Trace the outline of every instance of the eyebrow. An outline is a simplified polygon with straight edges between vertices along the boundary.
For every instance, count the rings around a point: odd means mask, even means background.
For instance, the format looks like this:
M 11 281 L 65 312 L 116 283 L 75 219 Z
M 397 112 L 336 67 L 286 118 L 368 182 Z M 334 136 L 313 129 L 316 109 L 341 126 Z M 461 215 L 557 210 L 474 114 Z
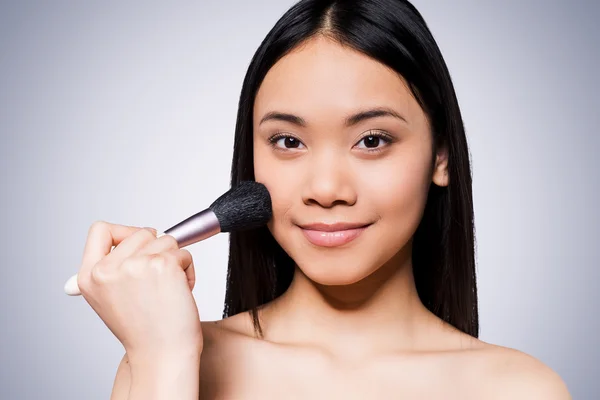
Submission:
M 344 123 L 347 128 L 369 119 L 386 116 L 397 118 L 407 123 L 409 122 L 400 114 L 391 108 L 382 107 L 375 108 L 361 111 L 346 118 Z M 271 120 L 288 122 L 301 127 L 306 127 L 307 125 L 306 121 L 301 117 L 293 114 L 276 111 L 272 111 L 267 113 L 261 120 L 259 124 L 260 125 L 265 122 Z

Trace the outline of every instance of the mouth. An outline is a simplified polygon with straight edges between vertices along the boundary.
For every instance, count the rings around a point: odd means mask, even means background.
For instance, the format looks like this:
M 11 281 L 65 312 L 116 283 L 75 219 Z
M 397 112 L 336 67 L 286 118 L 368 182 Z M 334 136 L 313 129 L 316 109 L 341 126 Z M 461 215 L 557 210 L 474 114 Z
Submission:
M 335 247 L 344 245 L 352 241 L 361 235 L 371 224 L 357 223 L 337 223 L 333 224 L 315 223 L 314 224 L 298 225 L 302 231 L 307 240 L 316 246 L 323 247 Z

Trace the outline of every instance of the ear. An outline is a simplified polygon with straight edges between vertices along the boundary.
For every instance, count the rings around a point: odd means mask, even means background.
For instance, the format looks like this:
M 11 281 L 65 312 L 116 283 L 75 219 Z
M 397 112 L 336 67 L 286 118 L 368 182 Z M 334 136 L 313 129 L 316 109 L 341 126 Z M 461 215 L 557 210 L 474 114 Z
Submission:
M 440 148 L 437 153 L 435 165 L 433 170 L 432 181 L 438 186 L 443 187 L 448 186 L 449 181 L 448 170 L 448 152 L 446 146 Z

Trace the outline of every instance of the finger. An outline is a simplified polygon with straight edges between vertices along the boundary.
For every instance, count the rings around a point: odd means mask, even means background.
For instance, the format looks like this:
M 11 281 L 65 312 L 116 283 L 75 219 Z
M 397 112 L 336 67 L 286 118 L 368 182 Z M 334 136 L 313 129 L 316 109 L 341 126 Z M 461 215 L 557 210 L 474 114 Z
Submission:
M 112 250 L 112 252 L 104 257 L 103 264 L 118 266 L 127 258 L 132 256 L 150 244 L 156 241 L 156 230 L 149 228 L 145 228 L 137 231 L 128 237 Z
M 84 250 L 82 261 L 82 268 L 84 271 L 94 265 L 104 257 L 111 252 L 112 247 L 117 246 L 128 237 L 145 228 L 113 224 L 103 221 L 97 221 L 90 227 Z
M 192 256 L 188 249 L 173 249 L 162 252 L 172 255 L 177 259 L 177 263 L 185 273 L 188 284 L 191 291 L 195 285 L 196 278 L 194 265 Z
M 140 256 L 153 254 L 157 254 L 162 252 L 166 252 L 172 250 L 178 250 L 179 248 L 178 243 L 174 237 L 167 234 L 163 234 L 155 240 L 149 241 L 143 246 L 139 248 L 135 253 L 136 256 Z
M 194 258 L 190 257 L 190 263 L 185 269 L 187 279 L 190 290 L 191 290 L 195 287 L 196 279 L 195 268 L 194 264 L 193 259 Z M 187 251 L 189 250 L 185 250 L 183 251 Z
M 175 250 L 171 250 L 166 252 L 172 254 L 177 258 L 177 262 L 178 264 L 182 269 L 182 270 L 187 272 L 187 270 L 193 263 L 193 258 L 189 250 L 185 249 L 177 249 Z
M 74 275 L 65 283 L 64 290 L 68 295 L 81 295 L 78 282 L 82 279 L 87 279 L 93 266 L 109 253 L 114 246 L 117 246 L 127 238 L 136 232 L 144 228 L 114 224 L 103 221 L 96 221 L 90 227 L 84 248 L 81 266 L 78 274 Z

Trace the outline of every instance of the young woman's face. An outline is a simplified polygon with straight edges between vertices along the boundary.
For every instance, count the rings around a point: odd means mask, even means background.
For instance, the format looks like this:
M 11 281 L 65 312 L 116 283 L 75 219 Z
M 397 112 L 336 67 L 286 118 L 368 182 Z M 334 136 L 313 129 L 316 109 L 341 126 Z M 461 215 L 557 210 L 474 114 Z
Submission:
M 272 197 L 273 215 L 269 228 L 276 240 L 310 279 L 324 285 L 342 285 L 354 283 L 366 277 L 388 262 L 394 262 L 396 254 L 409 254 L 411 239 L 422 217 L 430 182 L 445 186 L 445 157 L 440 157 L 436 168 L 432 170 L 432 138 L 426 116 L 412 96 L 404 80 L 392 70 L 360 53 L 324 38 L 314 39 L 283 58 L 268 72 L 257 94 L 253 117 L 255 179 L 267 187 Z M 345 226 L 330 226 L 334 224 L 349 224 Z

